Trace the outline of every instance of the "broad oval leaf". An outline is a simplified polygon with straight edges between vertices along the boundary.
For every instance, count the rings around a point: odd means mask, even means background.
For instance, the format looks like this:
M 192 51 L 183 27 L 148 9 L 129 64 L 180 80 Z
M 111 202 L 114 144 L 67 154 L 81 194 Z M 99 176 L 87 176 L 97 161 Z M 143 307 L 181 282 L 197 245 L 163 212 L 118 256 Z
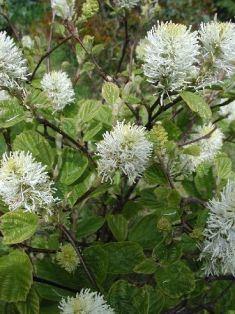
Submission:
M 192 111 L 198 113 L 199 116 L 204 119 L 210 119 L 212 115 L 212 114 L 211 110 L 209 106 L 201 95 L 197 94 L 188 91 L 184 91 L 179 94 Z
M 181 261 L 178 261 L 166 267 L 159 267 L 155 274 L 157 284 L 164 294 L 168 295 L 169 297 L 176 298 L 180 297 L 183 295 L 188 294 L 194 290 L 195 286 L 195 280 L 193 272 Z
M 0 229 L 3 235 L 3 243 L 6 244 L 14 244 L 22 242 L 26 240 L 32 236 L 35 232 L 37 228 L 39 219 L 37 215 L 33 213 L 19 211 L 15 211 L 13 212 L 9 212 L 0 217 Z
M 0 258 L 0 300 L 8 302 L 26 301 L 28 293 L 29 293 L 31 286 L 33 282 L 32 270 L 32 265 L 28 257 L 23 251 L 16 250 L 8 255 L 1 257 Z
M 117 241 L 123 241 L 126 239 L 128 231 L 128 223 L 124 216 L 120 215 L 109 215 L 106 217 L 109 228 Z
M 113 284 L 109 291 L 108 298 L 109 303 L 114 309 L 117 313 L 124 314 L 128 313 L 129 314 L 148 314 L 149 302 L 148 295 L 147 291 L 143 288 L 138 288 L 135 286 L 130 284 L 126 281 L 120 280 Z
M 111 82 L 105 82 L 102 87 L 102 95 L 106 102 L 110 104 L 115 104 L 119 96 L 120 90 L 119 92 L 119 87 L 115 84 Z
M 59 178 L 60 182 L 65 183 L 63 184 L 69 185 L 73 183 L 79 178 L 80 178 L 86 169 L 88 164 L 88 161 L 86 157 L 81 153 L 70 148 L 66 148 L 63 150 L 63 154 L 62 156 L 63 162 L 62 166 L 60 170 L 60 174 Z

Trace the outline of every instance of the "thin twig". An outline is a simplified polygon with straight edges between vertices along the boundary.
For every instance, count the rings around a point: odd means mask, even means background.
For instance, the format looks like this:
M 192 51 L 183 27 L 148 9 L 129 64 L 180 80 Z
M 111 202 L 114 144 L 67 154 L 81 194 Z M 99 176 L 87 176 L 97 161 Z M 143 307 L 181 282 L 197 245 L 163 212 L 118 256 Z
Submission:
M 37 64 L 30 78 L 30 80 L 31 82 L 34 78 L 36 74 L 36 73 L 44 59 L 45 59 L 58 48 L 70 39 L 71 39 L 72 36 L 71 35 L 69 36 L 64 39 L 58 44 L 54 47 L 48 51 L 43 55 L 42 55 Z
M 93 54 L 87 50 L 82 40 L 79 36 L 73 24 L 69 23 L 66 23 L 65 26 L 71 35 L 81 46 L 88 56 L 90 60 L 91 60 L 100 76 L 107 82 L 114 81 L 119 85 L 119 83 L 113 78 L 107 75 L 99 65 L 96 60 Z
M 73 247 L 77 254 L 85 272 L 88 278 L 91 283 L 97 290 L 98 291 L 100 291 L 100 289 L 96 281 L 94 276 L 90 270 L 88 268 L 84 260 L 81 252 L 79 248 L 76 244 L 76 240 L 68 230 L 63 225 L 59 225 L 60 230 L 61 230 Z
M 54 10 L 52 10 L 52 18 L 50 28 L 49 36 L 48 41 L 48 46 L 47 51 L 48 53 L 51 49 L 51 45 L 53 30 L 53 26 L 55 15 Z M 50 54 L 48 54 L 47 59 L 47 72 L 51 71 L 50 70 Z
M 6 14 L 2 12 L 0 12 L 0 15 L 6 20 L 10 27 L 16 40 L 19 41 L 20 41 L 19 35 L 17 31 L 11 21 L 7 14 Z
M 121 57 L 118 63 L 118 65 L 117 69 L 116 74 L 120 72 L 124 58 L 125 58 L 126 53 L 129 41 L 128 26 L 128 14 L 127 10 L 125 10 L 125 14 L 123 18 L 124 24 L 125 36 L 123 44 Z
M 57 288 L 63 289 L 68 291 L 76 293 L 77 291 L 77 290 L 57 283 L 53 281 L 38 277 L 39 276 L 33 276 L 33 281 L 36 282 L 40 283 L 45 284 L 56 287 Z
M 73 138 L 58 127 L 53 124 L 47 120 L 43 118 L 41 118 L 37 116 L 35 116 L 36 119 L 39 123 L 49 127 L 60 134 L 66 139 L 76 146 L 77 148 L 85 154 L 95 167 L 96 165 L 96 164 L 94 160 L 88 151 L 85 146 L 84 146 L 74 139 Z

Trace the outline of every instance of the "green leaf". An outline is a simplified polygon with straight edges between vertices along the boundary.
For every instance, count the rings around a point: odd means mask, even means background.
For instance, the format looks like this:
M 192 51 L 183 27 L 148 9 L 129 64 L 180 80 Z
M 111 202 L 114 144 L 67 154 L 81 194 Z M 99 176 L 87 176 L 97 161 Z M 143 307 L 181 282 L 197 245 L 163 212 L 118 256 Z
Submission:
M 7 302 L 11 302 L 26 301 L 27 296 L 31 287 L 33 280 L 32 274 L 33 268 L 32 270 L 32 265 L 28 257 L 25 253 L 21 251 L 16 250 L 6 256 L 0 257 L 0 299 Z
M 210 119 L 212 115 L 211 109 L 202 96 L 199 95 L 188 91 L 184 91 L 180 93 L 180 95 L 192 111 L 198 113 L 199 116 L 204 119 Z
M 92 215 L 94 216 L 91 216 L 83 217 L 82 220 L 78 222 L 77 227 L 77 231 L 76 235 L 77 239 L 80 239 L 90 235 L 94 233 L 102 227 L 105 221 L 104 217 Z
M 119 280 L 113 284 L 109 291 L 108 298 L 108 302 L 114 309 L 118 314 L 148 314 L 149 303 L 148 300 L 148 294 L 144 288 L 138 288 L 134 286 L 123 280 Z
M 84 260 L 88 268 L 92 273 L 97 283 L 102 284 L 106 278 L 108 270 L 108 258 L 107 253 L 102 246 L 98 245 L 95 246 L 87 248 L 83 251 L 83 254 Z M 90 286 L 91 283 L 87 277 L 87 275 L 84 270 L 84 268 L 80 264 L 79 271 L 79 280 L 83 286 Z
M 14 100 L 5 101 L 1 101 L 0 104 L 0 128 L 6 128 L 11 127 L 24 120 L 26 115 L 25 112 L 22 107 L 18 104 L 17 100 L 13 99 Z
M 88 141 L 92 140 L 95 135 L 101 131 L 103 126 L 102 123 L 98 123 L 95 121 L 90 127 L 85 134 L 83 138 L 84 141 Z
M 15 212 L 9 212 L 0 217 L 0 229 L 3 235 L 3 243 L 6 244 L 14 244 L 22 242 L 30 238 L 35 232 L 37 228 L 39 219 L 37 215 L 33 213 L 27 212 L 17 211 L 13 211 Z
M 34 157 L 39 161 L 47 165 L 51 168 L 52 168 L 54 162 L 54 158 L 55 156 L 54 151 L 44 137 L 32 130 L 28 131 L 27 131 L 20 133 L 22 134 L 17 135 L 13 143 L 13 146 L 14 150 L 18 150 L 27 151 L 31 152 L 33 156 Z
M 169 245 L 167 245 L 163 242 L 162 242 L 158 244 L 157 244 L 154 249 L 152 254 L 154 258 L 160 260 L 161 264 L 165 265 L 166 264 L 170 264 L 175 262 L 181 257 L 182 253 L 182 251 L 180 245 L 173 244 Z
M 121 215 L 109 215 L 105 218 L 107 219 L 108 226 L 116 240 L 119 241 L 123 241 L 126 239 L 128 231 L 128 223 L 126 219 Z
M 86 169 L 88 164 L 88 161 L 86 157 L 80 152 L 74 150 L 70 148 L 65 148 L 63 151 L 62 157 L 63 161 L 60 171 L 59 180 L 64 184 L 69 185 L 73 183 L 79 178 L 80 178 Z
M 18 310 L 20 314 L 38 314 L 39 312 L 39 298 L 37 293 L 34 287 L 32 287 L 29 292 L 29 293 L 25 302 L 18 302 L 16 305 Z
M 220 155 L 216 157 L 214 161 L 215 167 L 215 172 L 217 176 L 221 179 L 229 179 L 230 176 L 232 171 L 232 162 L 229 157 L 222 155 Z
M 120 94 L 119 87 L 117 85 L 111 82 L 105 82 L 102 87 L 102 95 L 105 100 L 108 104 L 115 104 L 117 100 L 119 97 L 119 92 Z
M 152 215 L 147 215 L 139 220 L 138 222 L 131 227 L 129 232 L 128 239 L 128 240 L 132 241 L 137 242 L 145 248 L 150 249 L 154 247 L 158 242 L 162 240 L 162 235 L 157 229 L 157 216 L 154 214 L 150 214 Z
M 197 167 L 197 172 L 195 178 L 195 184 L 198 191 L 203 198 L 204 199 L 210 199 L 213 193 L 214 187 L 214 181 L 212 167 L 210 163 L 203 163 Z
M 83 3 L 82 10 L 82 18 L 87 19 L 91 18 L 92 16 L 98 12 L 99 8 L 99 4 L 97 0 L 87 0 L 85 1 L 87 2 Z
M 144 274 L 154 274 L 157 269 L 157 265 L 155 261 L 151 258 L 147 258 L 139 264 L 135 266 L 134 271 L 134 272 Z
M 200 147 L 195 145 L 190 145 L 190 146 L 183 149 L 183 154 L 186 154 L 194 156 L 199 156 L 200 154 Z
M 132 242 L 112 242 L 114 243 L 109 243 L 105 245 L 104 244 L 104 248 L 108 254 L 109 264 L 108 272 L 114 274 L 127 274 L 133 272 L 134 267 L 138 264 L 143 261 L 144 257 L 143 248 L 142 250 L 141 246 L 136 243 Z
M 78 114 L 78 118 L 84 122 L 87 122 L 93 119 L 99 112 L 102 106 L 102 104 L 100 101 L 94 100 L 84 100 L 79 102 L 80 106 Z
M 183 295 L 188 294 L 194 290 L 195 286 L 195 280 L 193 272 L 181 261 L 178 261 L 166 267 L 159 267 L 155 275 L 157 283 L 162 292 L 170 297 L 177 298 Z

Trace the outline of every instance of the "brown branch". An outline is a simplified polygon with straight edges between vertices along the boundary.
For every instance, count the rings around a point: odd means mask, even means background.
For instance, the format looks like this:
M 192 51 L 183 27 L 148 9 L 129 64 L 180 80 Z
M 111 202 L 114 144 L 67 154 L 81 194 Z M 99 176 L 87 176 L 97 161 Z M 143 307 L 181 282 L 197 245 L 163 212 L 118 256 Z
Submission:
M 182 143 L 178 143 L 178 146 L 181 147 L 191 144 L 195 143 L 201 140 L 209 138 L 214 132 L 217 129 L 216 125 L 211 131 L 204 135 L 195 139 L 191 140 L 187 142 Z
M 7 146 L 8 152 L 12 151 L 12 146 L 10 133 L 10 129 L 6 128 L 8 129 L 3 129 L 2 132 L 5 142 Z
M 78 292 L 77 290 L 57 283 L 53 281 L 38 277 L 39 276 L 33 276 L 33 281 L 39 283 L 45 284 L 56 287 L 57 288 L 63 289 L 68 291 L 76 293 L 77 292 Z
M 91 271 L 92 270 L 89 270 L 85 262 L 81 252 L 79 248 L 76 244 L 76 240 L 66 227 L 62 225 L 59 225 L 59 227 L 60 229 L 71 244 L 76 252 L 78 256 L 84 270 L 88 278 L 91 283 L 96 289 L 98 291 L 100 291 L 100 289 L 96 281 L 94 276 Z
M 71 35 L 69 36 L 64 39 L 58 44 L 54 47 L 48 51 L 43 55 L 42 55 L 37 64 L 31 76 L 29 81 L 31 82 L 34 78 L 36 74 L 36 73 L 39 68 L 41 64 L 44 60 L 45 59 L 58 48 L 70 39 L 71 39 L 72 36 Z
M 126 9 L 125 11 L 125 15 L 123 19 L 124 23 L 125 36 L 123 44 L 121 57 L 118 63 L 118 65 L 117 69 L 116 74 L 120 72 L 124 58 L 125 58 L 126 53 L 129 41 L 128 26 L 128 13 Z
M 2 12 L 0 12 L 0 15 L 6 20 L 10 27 L 13 33 L 13 35 L 17 41 L 21 41 L 20 40 L 18 32 L 12 23 L 10 19 L 7 14 L 6 14 Z
M 151 115 L 149 116 L 149 120 L 147 124 L 145 126 L 148 130 L 152 128 L 154 121 L 158 116 L 169 109 L 175 105 L 180 101 L 181 97 L 179 95 L 178 97 L 173 100 L 173 101 L 168 104 L 164 106 L 161 106 L 157 112 L 153 115 Z M 156 101 L 153 106 L 156 106 L 157 105 Z
M 66 139 L 76 146 L 80 151 L 84 153 L 94 166 L 96 166 L 96 164 L 94 160 L 88 151 L 85 146 L 84 146 L 74 139 L 73 138 L 58 127 L 53 124 L 47 120 L 43 118 L 41 118 L 37 116 L 35 116 L 36 119 L 39 123 L 49 127 L 55 131 L 60 134 Z
M 94 65 L 97 70 L 97 71 L 102 78 L 107 82 L 114 81 L 119 85 L 119 83 L 113 78 L 107 75 L 99 65 L 96 60 L 93 54 L 87 50 L 82 40 L 79 36 L 73 24 L 67 22 L 66 24 L 65 22 L 65 26 L 71 35 L 81 46 L 88 56 L 91 61 Z

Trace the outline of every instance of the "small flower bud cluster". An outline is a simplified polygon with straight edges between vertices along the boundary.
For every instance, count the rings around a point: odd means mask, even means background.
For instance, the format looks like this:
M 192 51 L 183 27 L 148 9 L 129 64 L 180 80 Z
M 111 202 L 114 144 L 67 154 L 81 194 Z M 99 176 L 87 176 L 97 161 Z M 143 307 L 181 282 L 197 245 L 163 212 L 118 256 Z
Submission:
M 68 272 L 71 273 L 73 273 L 76 269 L 79 263 L 79 259 L 74 249 L 71 244 L 66 244 L 62 246 L 59 252 L 57 252 L 56 257 L 56 259 L 59 265 Z

